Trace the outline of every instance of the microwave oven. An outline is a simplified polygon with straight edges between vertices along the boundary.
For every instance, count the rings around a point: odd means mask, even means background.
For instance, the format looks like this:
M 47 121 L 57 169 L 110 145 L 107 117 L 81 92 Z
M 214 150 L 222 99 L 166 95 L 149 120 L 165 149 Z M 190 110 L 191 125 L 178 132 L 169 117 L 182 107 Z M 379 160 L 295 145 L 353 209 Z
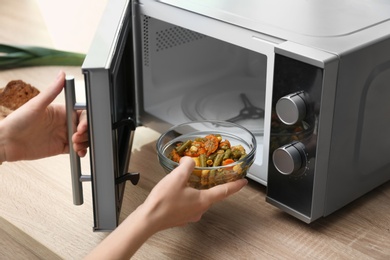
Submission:
M 381 0 L 361 1 L 332 0 L 328 1 L 214 0 L 110 0 L 82 68 L 85 79 L 86 104 L 77 104 L 74 95 L 74 78 L 66 77 L 66 94 L 69 134 L 74 132 L 73 117 L 76 109 L 87 109 L 89 129 L 91 174 L 87 175 L 81 173 L 79 158 L 71 152 L 73 194 L 75 204 L 83 204 L 81 181 L 90 181 L 92 186 L 94 215 L 94 231 L 112 230 L 117 226 L 126 180 L 136 184 L 141 175 L 127 172 L 135 129 L 142 125 L 163 132 L 171 126 L 185 122 L 216 119 L 235 122 L 247 128 L 255 135 L 257 143 L 256 160 L 246 177 L 267 186 L 266 201 L 306 223 L 328 215 L 390 179 L 390 157 L 387 149 L 390 145 L 390 3 Z

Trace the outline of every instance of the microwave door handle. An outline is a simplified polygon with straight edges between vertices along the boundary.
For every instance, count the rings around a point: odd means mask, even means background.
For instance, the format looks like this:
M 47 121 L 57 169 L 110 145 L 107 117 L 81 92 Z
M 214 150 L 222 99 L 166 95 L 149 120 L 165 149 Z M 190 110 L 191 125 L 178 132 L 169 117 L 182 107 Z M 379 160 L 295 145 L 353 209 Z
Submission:
M 74 150 L 72 140 L 72 136 L 77 130 L 77 124 L 76 126 L 77 118 L 77 113 L 76 109 L 82 109 L 82 107 L 76 104 L 75 91 L 75 80 L 73 76 L 66 76 L 65 83 L 65 99 L 66 109 L 67 127 L 68 133 L 69 153 L 70 157 L 71 177 L 73 197 L 73 201 L 74 205 L 82 205 L 83 203 L 82 175 L 81 172 L 80 158 Z

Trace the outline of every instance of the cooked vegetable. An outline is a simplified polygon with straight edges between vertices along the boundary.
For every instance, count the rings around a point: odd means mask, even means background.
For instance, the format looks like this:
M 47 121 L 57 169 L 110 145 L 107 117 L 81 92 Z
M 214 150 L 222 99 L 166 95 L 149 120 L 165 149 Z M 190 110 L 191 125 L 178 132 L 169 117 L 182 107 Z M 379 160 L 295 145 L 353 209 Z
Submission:
M 221 141 L 219 145 L 220 147 L 220 149 L 226 150 L 230 148 L 230 146 L 231 146 L 229 141 L 227 140 L 223 140 L 225 141 Z
M 249 165 L 243 166 L 243 163 L 236 164 L 231 167 L 223 167 L 227 165 L 233 164 L 247 155 L 243 146 L 239 145 L 231 146 L 229 139 L 224 141 L 220 135 L 206 135 L 208 136 L 195 138 L 194 140 L 187 140 L 183 142 L 177 143 L 168 156 L 168 158 L 176 162 L 180 161 L 181 157 L 186 156 L 192 157 L 196 163 L 196 166 L 204 168 L 211 167 L 216 167 L 223 166 L 220 168 L 207 170 L 195 169 L 189 180 L 189 185 L 193 187 L 202 189 L 211 187 L 220 184 L 236 180 L 245 176 L 243 175 L 249 167 Z
M 228 165 L 234 163 L 234 160 L 229 158 L 227 159 L 225 159 L 222 164 L 223 166 Z
M 200 167 L 207 167 L 207 158 L 205 154 L 204 153 L 199 155 Z
M 231 156 L 231 149 L 230 148 L 226 149 L 226 150 L 224 154 L 223 160 L 226 160 L 230 158 Z
M 205 137 L 206 141 L 204 144 L 205 150 L 206 148 L 207 156 L 208 156 L 213 153 L 218 149 L 219 145 L 219 139 L 214 135 L 209 135 Z
M 170 155 L 171 156 L 170 159 L 176 162 L 179 162 L 181 158 L 181 157 L 178 152 L 174 149 L 173 149 Z
M 187 141 L 184 143 L 183 143 L 176 149 L 178 154 L 184 153 L 185 150 L 189 147 L 190 147 L 190 146 L 192 142 L 193 141 L 189 140 Z
M 213 165 L 213 167 L 220 166 L 222 163 L 223 158 L 224 154 L 222 153 L 218 153 L 216 157 L 215 158 Z

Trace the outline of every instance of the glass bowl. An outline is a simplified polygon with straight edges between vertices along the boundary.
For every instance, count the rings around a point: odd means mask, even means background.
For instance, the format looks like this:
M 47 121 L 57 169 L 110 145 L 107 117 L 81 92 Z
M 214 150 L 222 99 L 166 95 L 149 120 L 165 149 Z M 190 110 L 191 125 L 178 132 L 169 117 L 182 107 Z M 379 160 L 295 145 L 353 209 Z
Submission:
M 198 121 L 181 124 L 173 127 L 159 137 L 156 145 L 159 163 L 168 174 L 179 165 L 178 161 L 183 156 L 189 156 L 193 158 L 196 164 L 195 168 L 189 178 L 188 185 L 197 189 L 206 189 L 221 184 L 237 180 L 245 177 L 249 168 L 254 162 L 256 151 L 256 140 L 253 134 L 245 128 L 237 124 L 223 121 Z

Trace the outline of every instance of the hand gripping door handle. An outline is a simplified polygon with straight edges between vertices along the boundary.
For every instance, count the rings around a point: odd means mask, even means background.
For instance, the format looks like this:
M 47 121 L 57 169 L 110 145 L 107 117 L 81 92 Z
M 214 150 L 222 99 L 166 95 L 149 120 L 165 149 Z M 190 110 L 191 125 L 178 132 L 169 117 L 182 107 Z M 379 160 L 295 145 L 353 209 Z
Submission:
M 80 158 L 74 150 L 73 147 L 72 136 L 77 130 L 77 110 L 84 109 L 86 108 L 85 104 L 81 105 L 76 103 L 75 88 L 75 80 L 73 76 L 66 76 L 65 83 L 65 97 L 66 109 L 67 125 L 68 135 L 69 149 L 71 172 L 71 177 L 73 196 L 73 203 L 76 205 L 83 205 L 83 197 L 82 180 L 83 180 L 81 172 Z

